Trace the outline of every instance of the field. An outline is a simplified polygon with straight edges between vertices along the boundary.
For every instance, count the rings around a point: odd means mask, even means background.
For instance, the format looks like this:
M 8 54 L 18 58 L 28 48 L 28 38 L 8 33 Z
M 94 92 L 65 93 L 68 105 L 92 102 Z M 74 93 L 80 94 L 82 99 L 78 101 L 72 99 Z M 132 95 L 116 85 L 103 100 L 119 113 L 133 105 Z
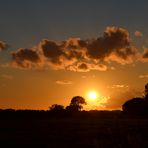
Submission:
M 87 117 L 63 117 L 61 118 L 57 117 L 46 119 L 0 119 L 0 147 L 3 148 L 8 147 L 12 147 L 16 148 L 17 147 L 21 148 L 28 147 L 37 148 L 35 147 L 48 148 L 106 148 L 144 148 L 148 147 L 148 118 L 134 118 L 126 117 L 122 118 L 114 117 L 102 117 L 91 116 Z

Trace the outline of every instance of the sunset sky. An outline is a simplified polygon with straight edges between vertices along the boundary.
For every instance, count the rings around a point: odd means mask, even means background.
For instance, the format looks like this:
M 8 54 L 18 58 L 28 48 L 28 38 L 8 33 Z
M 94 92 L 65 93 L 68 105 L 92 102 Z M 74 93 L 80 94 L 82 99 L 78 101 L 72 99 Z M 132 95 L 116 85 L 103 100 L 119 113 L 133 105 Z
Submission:
M 58 0 L 0 0 L 0 85 L 0 108 L 29 109 L 46 109 L 53 104 L 61 104 L 65 106 L 69 104 L 72 97 L 77 95 L 82 96 L 89 102 L 85 109 L 120 109 L 124 101 L 136 96 L 142 96 L 144 91 L 144 86 L 148 81 L 148 20 L 147 16 L 148 12 L 148 0 Z M 87 94 L 91 91 L 97 93 L 97 100 L 90 100 Z

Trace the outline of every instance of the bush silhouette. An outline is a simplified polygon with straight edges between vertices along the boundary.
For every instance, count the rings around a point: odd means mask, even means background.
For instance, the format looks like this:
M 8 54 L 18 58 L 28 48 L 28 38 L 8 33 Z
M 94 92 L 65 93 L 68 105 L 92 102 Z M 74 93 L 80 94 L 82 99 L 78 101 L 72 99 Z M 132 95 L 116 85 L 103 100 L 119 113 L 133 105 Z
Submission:
M 48 108 L 50 109 L 48 110 L 53 111 L 63 111 L 64 110 L 64 106 L 62 105 L 54 104 Z
M 66 107 L 66 109 L 67 111 L 76 112 L 81 110 L 81 107 L 77 105 L 70 105 Z

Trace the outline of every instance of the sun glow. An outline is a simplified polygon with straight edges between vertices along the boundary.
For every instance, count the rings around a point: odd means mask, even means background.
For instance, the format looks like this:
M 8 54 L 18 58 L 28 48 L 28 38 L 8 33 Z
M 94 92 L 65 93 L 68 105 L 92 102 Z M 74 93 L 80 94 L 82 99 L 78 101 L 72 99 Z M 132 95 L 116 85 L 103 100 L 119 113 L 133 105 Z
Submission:
M 86 94 L 86 99 L 87 105 L 85 105 L 85 109 L 88 110 L 96 110 L 94 109 L 104 110 L 106 102 L 108 101 L 110 97 L 107 97 L 103 95 L 98 91 L 94 90 L 90 90 L 92 91 L 88 91 Z
M 88 92 L 87 96 L 89 101 L 96 101 L 98 97 L 98 93 L 95 91 L 92 91 Z

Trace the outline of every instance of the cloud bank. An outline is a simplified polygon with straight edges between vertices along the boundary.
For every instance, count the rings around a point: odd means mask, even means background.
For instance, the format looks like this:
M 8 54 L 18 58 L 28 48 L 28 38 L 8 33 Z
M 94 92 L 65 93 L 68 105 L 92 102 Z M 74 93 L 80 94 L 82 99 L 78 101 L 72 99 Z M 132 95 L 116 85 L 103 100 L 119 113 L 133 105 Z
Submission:
M 33 48 L 27 49 L 24 48 L 18 49 L 12 53 L 12 56 L 13 64 L 17 66 L 18 67 L 25 68 L 42 67 L 46 66 L 57 70 L 61 69 L 79 72 L 87 72 L 91 70 L 107 71 L 109 65 L 113 62 L 124 65 L 125 64 L 129 64 L 133 63 L 133 61 L 137 60 L 138 54 L 139 54 L 137 49 L 135 48 L 130 39 L 128 31 L 122 28 L 116 27 L 107 27 L 104 32 L 102 36 L 95 39 L 92 39 L 82 40 L 79 38 L 71 38 L 67 40 L 59 42 L 52 41 L 47 39 L 42 40 L 40 43 Z M 148 54 L 147 52 L 143 54 L 143 58 L 148 58 L 147 54 Z

